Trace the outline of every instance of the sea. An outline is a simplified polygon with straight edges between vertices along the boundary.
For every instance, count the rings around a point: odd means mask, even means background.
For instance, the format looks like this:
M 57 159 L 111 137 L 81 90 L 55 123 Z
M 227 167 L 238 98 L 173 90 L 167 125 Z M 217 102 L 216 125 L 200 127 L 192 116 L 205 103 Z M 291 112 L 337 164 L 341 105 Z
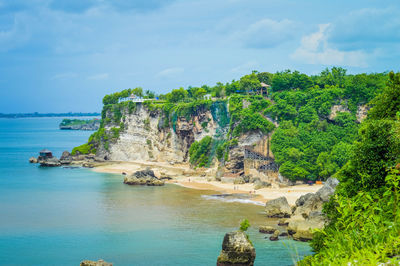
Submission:
M 266 219 L 263 207 L 250 201 L 230 200 L 214 196 L 215 191 L 196 190 L 169 184 L 162 187 L 146 187 L 123 185 L 123 175 L 98 173 L 86 168 L 70 168 L 66 167 L 46 168 L 27 162 L 31 156 L 37 156 L 39 151 L 44 148 L 51 150 L 58 158 L 64 150 L 70 151 L 74 147 L 86 142 L 92 132 L 59 130 L 58 126 L 63 118 L 20 118 L 18 119 L 0 119 L 0 265 L 79 265 L 81 261 L 86 259 L 95 260 L 102 259 L 115 265 L 215 265 L 225 233 L 238 229 L 242 219 L 248 219 L 251 225 L 247 232 L 256 249 L 255 265 L 292 265 L 304 256 L 313 253 L 308 243 L 297 242 L 283 237 L 278 241 L 271 241 L 257 230 L 260 225 L 276 225 L 277 219 Z

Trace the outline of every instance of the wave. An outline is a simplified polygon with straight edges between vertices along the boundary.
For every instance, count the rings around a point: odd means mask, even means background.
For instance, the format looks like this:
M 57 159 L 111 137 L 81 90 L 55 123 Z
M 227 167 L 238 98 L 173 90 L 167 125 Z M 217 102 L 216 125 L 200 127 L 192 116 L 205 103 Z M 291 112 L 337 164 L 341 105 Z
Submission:
M 235 197 L 232 195 L 220 194 L 222 195 L 202 195 L 201 197 L 208 200 L 219 200 L 225 202 L 235 202 L 249 204 L 251 204 L 263 206 L 265 205 L 261 202 L 259 202 L 249 199 L 239 198 Z

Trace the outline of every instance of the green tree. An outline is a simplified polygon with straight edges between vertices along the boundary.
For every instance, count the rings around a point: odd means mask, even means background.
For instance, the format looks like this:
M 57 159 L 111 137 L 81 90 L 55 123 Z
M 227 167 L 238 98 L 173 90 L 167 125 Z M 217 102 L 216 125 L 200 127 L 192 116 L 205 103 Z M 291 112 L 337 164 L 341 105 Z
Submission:
M 171 91 L 172 92 L 166 94 L 166 97 L 167 101 L 174 103 L 178 102 L 183 101 L 187 98 L 188 94 L 188 92 L 183 88 L 179 88 L 181 89 L 175 89 Z
M 252 74 L 246 75 L 241 78 L 240 77 L 239 85 L 239 89 L 242 91 L 246 91 L 246 93 L 254 92 L 258 90 L 260 87 L 260 82 L 257 77 L 256 73 L 253 72 Z

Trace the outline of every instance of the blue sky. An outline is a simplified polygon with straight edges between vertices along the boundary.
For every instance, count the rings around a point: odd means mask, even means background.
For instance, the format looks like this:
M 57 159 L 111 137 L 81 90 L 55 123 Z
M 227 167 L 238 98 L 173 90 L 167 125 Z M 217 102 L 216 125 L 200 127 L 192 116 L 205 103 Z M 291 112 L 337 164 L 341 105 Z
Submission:
M 163 93 L 175 88 L 230 81 L 254 70 L 274 72 L 286 69 L 295 69 L 308 74 L 316 74 L 326 67 L 342 66 L 352 73 L 368 72 L 399 71 L 400 51 L 400 1 L 379 0 L 328 1 L 296 0 L 201 0 L 146 0 L 140 1 L 110 0 L 0 0 L 0 112 L 88 112 L 101 110 L 101 99 L 105 94 L 128 88 L 141 87 Z

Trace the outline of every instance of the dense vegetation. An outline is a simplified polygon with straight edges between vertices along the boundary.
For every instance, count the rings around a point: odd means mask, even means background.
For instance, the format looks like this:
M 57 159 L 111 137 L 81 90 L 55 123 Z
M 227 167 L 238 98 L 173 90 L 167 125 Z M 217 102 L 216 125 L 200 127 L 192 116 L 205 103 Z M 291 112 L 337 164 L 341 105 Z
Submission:
M 214 119 L 222 129 L 210 140 L 206 139 L 201 143 L 209 145 L 199 145 L 200 141 L 192 144 L 189 161 L 195 166 L 210 166 L 215 156 L 222 162 L 229 160 L 230 141 L 248 132 L 259 130 L 265 134 L 273 133 L 271 147 L 282 174 L 292 180 L 308 180 L 325 179 L 334 174 L 348 161 L 350 148 L 357 135 L 359 124 L 356 117 L 359 106 L 367 104 L 381 91 L 388 79 L 386 73 L 347 75 L 345 69 L 335 67 L 323 70 L 319 75 L 310 76 L 296 71 L 286 70 L 275 74 L 255 71 L 240 78 L 224 84 L 219 82 L 214 86 L 191 87 L 175 89 L 164 95 L 157 95 L 150 91 L 143 92 L 141 88 L 130 89 L 104 96 L 103 103 L 101 130 L 92 135 L 90 144 L 96 147 L 101 143 L 107 151 L 110 142 L 115 140 L 124 129 L 125 114 L 136 111 L 136 104 L 130 101 L 123 101 L 132 94 L 149 99 L 143 103 L 151 111 L 161 112 L 161 117 L 158 126 L 160 130 L 172 128 L 175 132 L 178 118 L 193 122 L 194 116 L 206 110 L 211 110 Z M 341 108 L 334 117 L 331 111 L 333 105 L 339 105 Z M 208 121 L 204 121 L 200 125 L 207 131 Z M 202 150 L 203 158 L 200 158 L 198 148 Z M 111 130 L 104 130 L 105 126 L 114 128 Z M 274 123 L 280 123 L 277 129 Z
M 67 126 L 82 125 L 93 124 L 98 122 L 99 120 L 95 118 L 93 119 L 63 119 L 59 126 Z
M 395 265 L 400 262 L 400 169 L 400 73 L 395 74 L 391 72 L 387 87 L 372 102 L 375 106 L 369 111 L 368 119 L 363 122 L 359 130 L 358 135 L 349 152 L 350 159 L 336 175 L 340 182 L 335 194 L 324 208 L 330 222 L 325 229 L 314 234 L 312 245 L 317 253 L 313 256 L 307 257 L 300 264 L 305 265 L 376 265 L 390 261 Z

